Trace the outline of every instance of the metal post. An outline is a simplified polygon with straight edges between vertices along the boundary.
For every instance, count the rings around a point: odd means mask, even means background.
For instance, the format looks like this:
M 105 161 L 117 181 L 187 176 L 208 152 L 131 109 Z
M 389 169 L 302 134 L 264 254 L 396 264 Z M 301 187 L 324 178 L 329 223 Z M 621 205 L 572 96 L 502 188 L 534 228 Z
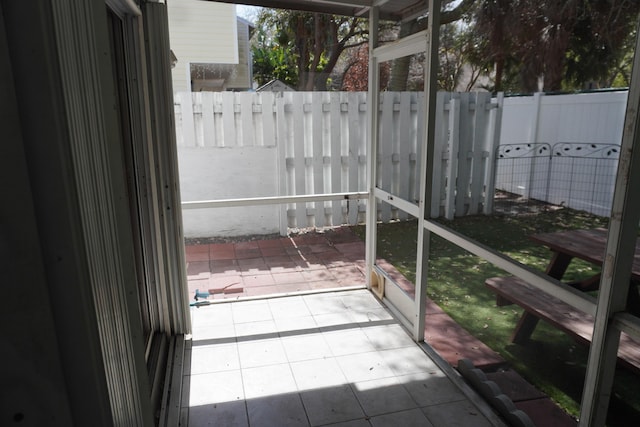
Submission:
M 614 325 L 614 317 L 625 309 L 631 269 L 634 255 L 638 224 L 640 219 L 640 199 L 629 190 L 640 187 L 640 39 L 637 36 L 631 83 L 629 91 L 616 183 L 609 227 L 606 255 L 603 267 L 592 341 L 588 363 L 580 415 L 580 426 L 601 426 L 605 424 L 610 395 L 613 382 L 620 332 Z
M 541 102 L 541 98 L 544 93 L 540 92 L 536 92 L 533 97 L 534 101 L 535 107 L 532 123 L 530 142 L 535 145 L 538 141 L 538 134 L 540 118 Z M 530 165 L 529 174 L 529 178 L 525 192 L 527 192 L 522 196 L 526 196 L 527 200 L 532 199 L 532 194 L 531 189 L 533 185 L 536 166 L 537 161 L 537 157 L 533 156 Z
M 413 336 L 416 341 L 424 341 L 425 314 L 430 232 L 425 227 L 425 223 L 428 219 L 431 211 L 433 172 L 433 157 L 435 141 L 435 117 L 437 90 L 438 50 L 441 0 L 429 0 L 428 34 L 428 43 L 426 47 L 425 82 L 425 94 L 424 98 L 426 103 L 424 120 L 426 127 L 424 134 L 425 138 L 422 142 L 420 165 L 420 193 L 418 226 L 418 238 L 415 293 L 415 319 L 413 319 Z
M 376 197 L 374 192 L 376 179 L 377 153 L 377 140 L 379 97 L 379 81 L 378 62 L 373 53 L 378 43 L 378 23 L 379 9 L 376 5 L 369 9 L 369 51 L 368 90 L 368 101 L 367 106 L 369 110 L 367 117 L 368 124 L 367 169 L 367 187 L 369 195 L 367 200 L 366 225 L 365 261 L 366 265 L 366 279 L 367 287 L 371 289 L 371 277 L 376 255 L 376 232 L 377 214 Z

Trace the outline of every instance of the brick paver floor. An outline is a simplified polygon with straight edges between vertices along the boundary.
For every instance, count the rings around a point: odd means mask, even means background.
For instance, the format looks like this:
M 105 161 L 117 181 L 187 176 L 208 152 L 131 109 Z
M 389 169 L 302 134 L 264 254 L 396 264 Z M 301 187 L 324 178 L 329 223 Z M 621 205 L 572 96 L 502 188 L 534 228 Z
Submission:
M 365 244 L 348 228 L 336 228 L 323 233 L 310 233 L 297 236 L 264 240 L 246 241 L 234 243 L 222 243 L 191 245 L 185 246 L 189 295 L 192 300 L 197 290 L 201 293 L 210 293 L 208 299 L 234 298 L 356 286 L 365 285 L 364 264 Z

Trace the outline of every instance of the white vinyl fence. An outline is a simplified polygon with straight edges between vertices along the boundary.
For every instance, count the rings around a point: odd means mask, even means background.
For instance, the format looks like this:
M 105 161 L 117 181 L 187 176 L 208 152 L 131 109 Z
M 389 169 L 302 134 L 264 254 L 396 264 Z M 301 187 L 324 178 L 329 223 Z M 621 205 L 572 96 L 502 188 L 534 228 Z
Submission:
M 234 93 L 230 92 L 214 93 L 176 93 L 175 105 L 182 201 L 194 201 L 366 191 L 367 122 L 366 115 L 366 92 L 336 92 Z M 432 216 L 452 217 L 491 211 L 494 157 L 500 132 L 501 109 L 498 101 L 492 101 L 488 93 L 439 93 L 437 101 L 437 140 L 435 150 L 434 184 L 439 191 L 434 192 Z M 332 201 L 295 203 L 284 205 L 183 210 L 186 237 L 224 236 L 286 232 L 286 228 L 317 227 L 358 223 L 364 219 L 364 200 L 340 200 Z M 419 141 L 422 137 L 423 94 L 414 92 L 383 92 L 381 96 L 379 128 L 378 186 L 406 200 L 417 200 Z M 386 221 L 404 216 L 401 212 L 382 206 L 378 212 L 379 220 Z
M 533 96 L 505 98 L 501 136 L 496 165 L 496 189 L 519 195 L 527 199 L 534 199 L 589 212 L 606 217 L 610 212 L 627 98 L 627 90 L 566 95 L 552 95 L 537 94 Z

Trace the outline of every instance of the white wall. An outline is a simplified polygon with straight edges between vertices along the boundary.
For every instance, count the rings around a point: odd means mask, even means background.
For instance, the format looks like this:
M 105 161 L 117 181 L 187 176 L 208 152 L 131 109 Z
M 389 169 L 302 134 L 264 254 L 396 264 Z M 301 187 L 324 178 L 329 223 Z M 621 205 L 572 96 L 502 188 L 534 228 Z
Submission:
M 278 189 L 276 162 L 278 157 L 276 147 L 237 147 L 233 148 L 213 147 L 182 147 L 178 150 L 179 160 L 181 197 L 183 202 L 237 198 L 276 196 Z M 246 207 L 183 210 L 183 218 L 185 237 L 228 236 L 238 235 L 240 230 L 242 235 L 279 233 L 279 208 L 275 206 Z
M 170 46 L 178 60 L 172 72 L 174 92 L 190 91 L 190 63 L 205 63 L 238 64 L 237 23 L 235 5 L 198 0 L 171 0 L 167 1 L 170 35 Z

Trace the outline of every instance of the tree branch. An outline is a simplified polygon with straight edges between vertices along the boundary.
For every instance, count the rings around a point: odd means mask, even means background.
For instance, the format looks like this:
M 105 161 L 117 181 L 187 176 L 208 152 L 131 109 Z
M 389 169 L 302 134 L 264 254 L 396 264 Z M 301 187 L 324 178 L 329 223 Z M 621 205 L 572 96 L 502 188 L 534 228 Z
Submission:
M 458 20 L 472 7 L 477 0 L 463 0 L 458 6 L 453 9 L 449 11 L 443 11 L 441 14 L 441 25 L 447 24 Z

